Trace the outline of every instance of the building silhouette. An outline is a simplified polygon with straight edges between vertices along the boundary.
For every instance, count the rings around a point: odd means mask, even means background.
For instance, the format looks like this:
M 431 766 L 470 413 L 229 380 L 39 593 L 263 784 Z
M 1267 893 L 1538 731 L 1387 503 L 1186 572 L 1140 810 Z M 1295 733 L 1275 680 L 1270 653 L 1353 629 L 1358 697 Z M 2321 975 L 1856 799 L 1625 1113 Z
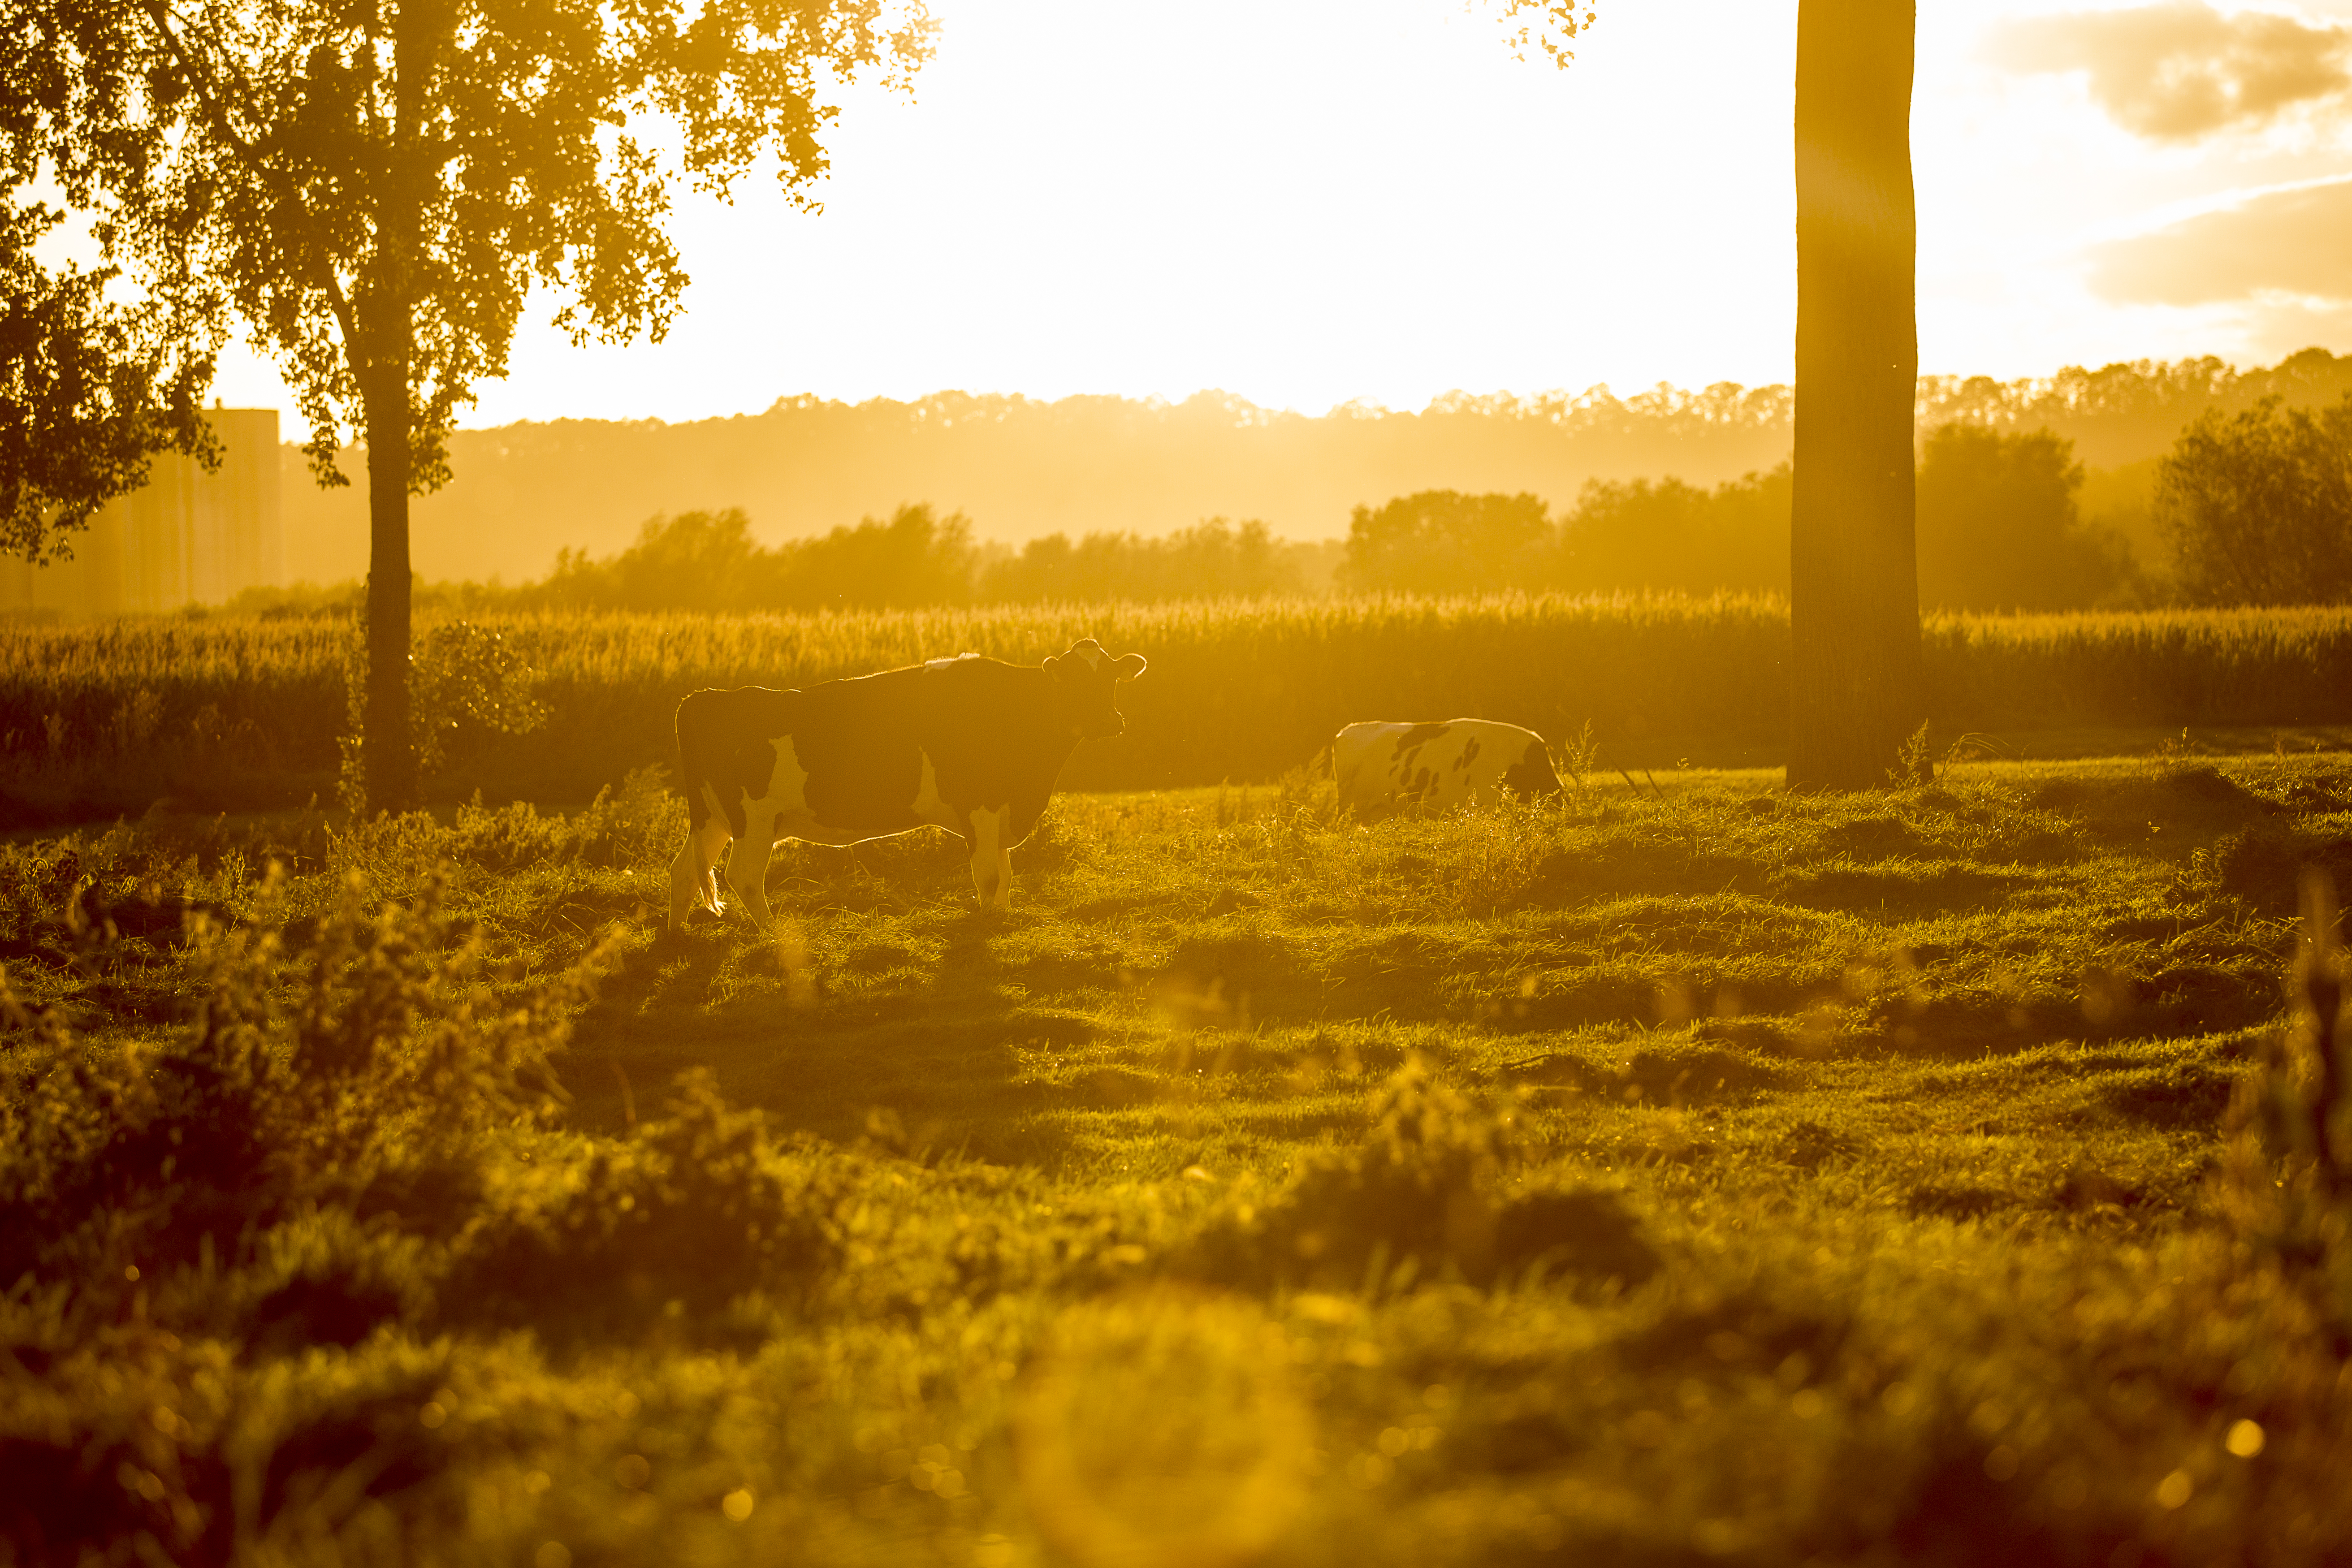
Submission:
M 217 604 L 247 587 L 282 585 L 285 552 L 279 488 L 278 416 L 277 409 L 212 409 L 206 415 L 223 447 L 221 466 L 210 474 L 185 455 L 156 453 L 146 486 L 105 506 L 86 528 L 65 536 L 72 558 L 39 567 L 16 558 L 0 558 L 0 611 L 31 609 L 77 616 L 171 611 L 191 604 Z

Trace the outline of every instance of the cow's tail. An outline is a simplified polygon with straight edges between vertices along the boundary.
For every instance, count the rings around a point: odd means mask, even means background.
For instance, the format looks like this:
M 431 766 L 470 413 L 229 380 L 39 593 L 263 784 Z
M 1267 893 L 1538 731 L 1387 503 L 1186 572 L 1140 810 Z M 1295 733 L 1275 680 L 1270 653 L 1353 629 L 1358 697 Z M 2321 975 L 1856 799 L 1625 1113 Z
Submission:
M 690 829 L 698 834 L 709 819 L 715 806 L 725 813 L 734 837 L 742 837 L 747 828 L 741 802 L 718 787 L 728 749 L 725 727 L 720 721 L 728 693 L 712 689 L 688 693 L 676 711 L 675 727 L 678 753 L 678 782 L 686 796 Z
M 710 700 L 720 695 L 712 689 L 688 694 L 677 706 L 673 722 L 678 757 L 677 781 L 686 798 L 690 830 L 672 867 L 670 924 L 676 928 L 698 902 L 716 913 L 723 909 L 713 865 L 703 850 L 703 829 L 712 814 L 714 763 L 711 749 L 714 715 Z

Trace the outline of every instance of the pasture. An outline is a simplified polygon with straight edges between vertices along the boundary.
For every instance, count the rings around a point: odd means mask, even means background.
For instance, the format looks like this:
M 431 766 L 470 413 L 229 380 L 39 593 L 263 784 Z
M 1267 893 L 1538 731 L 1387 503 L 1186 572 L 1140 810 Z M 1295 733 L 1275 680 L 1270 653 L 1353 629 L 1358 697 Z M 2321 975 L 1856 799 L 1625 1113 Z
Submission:
M 1040 1564 L 1666 1563 L 2327 1563 L 2352 1552 L 2341 1458 L 2352 1438 L 2352 1288 L 2345 1222 L 2269 1111 L 2304 1091 L 2277 1057 L 2300 867 L 2352 873 L 2352 775 L 2338 754 L 1951 765 L 1932 785 L 1866 797 L 1788 797 L 1767 773 L 1675 770 L 1637 791 L 1588 772 L 1558 804 L 1360 827 L 1332 814 L 1328 783 L 1064 795 L 1024 850 L 1010 916 L 974 915 L 961 851 L 941 836 L 779 853 L 768 883 L 780 926 L 657 933 L 683 809 L 648 772 L 570 814 L 477 806 L 353 825 L 320 813 L 148 819 L 0 847 L 0 950 L 12 995 L 0 1055 L 0 1468 L 17 1562 L 69 1561 L 83 1542 L 124 1561 Z
M 1064 774 L 1067 788 L 1124 790 L 1269 782 L 1302 764 L 1350 721 L 1478 716 L 1526 725 L 1561 745 L 1591 724 L 1612 764 L 1774 765 L 1787 714 L 1788 610 L 1771 597 L 1583 597 L 1541 595 L 1454 598 L 1288 599 L 791 615 L 491 615 L 478 622 L 517 663 L 511 676 L 436 668 L 434 623 L 420 628 L 420 671 L 440 690 L 446 764 L 430 783 L 434 798 L 577 804 L 634 768 L 673 760 L 670 720 L 680 696 L 699 687 L 799 686 L 968 650 L 1024 663 L 1087 637 L 1148 657 L 1152 673 L 1126 692 L 1127 736 L 1080 749 Z M 161 797 L 205 813 L 334 803 L 355 631 L 340 617 L 259 620 L 214 616 L 42 625 L 0 619 L 0 828 L 59 826 L 142 813 Z M 1968 732 L 1997 732 L 2035 755 L 2095 754 L 2128 731 L 2142 751 L 2159 734 L 2234 729 L 2251 744 L 2308 748 L 2311 728 L 2352 725 L 2352 612 L 2337 608 L 1927 618 L 1922 639 L 1937 750 Z M 499 705 L 535 708 L 528 733 L 503 734 L 481 720 Z

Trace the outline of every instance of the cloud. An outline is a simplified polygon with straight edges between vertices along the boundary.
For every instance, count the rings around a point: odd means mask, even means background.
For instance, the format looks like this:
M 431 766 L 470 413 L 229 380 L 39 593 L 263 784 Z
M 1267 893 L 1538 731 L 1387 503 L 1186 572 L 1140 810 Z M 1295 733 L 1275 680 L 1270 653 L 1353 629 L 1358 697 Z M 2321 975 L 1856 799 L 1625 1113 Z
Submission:
M 2306 25 L 2290 16 L 2257 12 L 2225 16 L 2200 0 L 2173 2 L 2126 10 L 2068 14 L 2011 20 L 1992 29 L 1986 50 L 1993 64 L 2019 74 L 2087 72 L 2092 98 L 2118 125 L 2144 138 L 2169 142 L 2192 141 L 2230 128 L 2259 128 L 2294 106 L 2334 98 L 2352 84 L 2346 59 L 2352 52 L 2352 28 Z
M 2199 305 L 2274 294 L 2352 300 L 2352 178 L 2259 195 L 2230 208 L 2202 214 L 2155 232 L 2102 245 L 2091 250 L 2093 290 L 2116 302 Z

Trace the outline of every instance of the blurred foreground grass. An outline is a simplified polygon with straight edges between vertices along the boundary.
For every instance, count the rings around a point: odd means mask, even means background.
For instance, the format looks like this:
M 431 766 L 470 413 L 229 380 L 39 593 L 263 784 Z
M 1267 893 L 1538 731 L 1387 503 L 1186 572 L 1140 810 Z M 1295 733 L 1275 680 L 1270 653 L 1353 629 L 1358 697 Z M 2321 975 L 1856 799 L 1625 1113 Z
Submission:
M 2352 873 L 2352 774 L 2340 756 L 1958 767 L 1931 787 L 1865 798 L 1786 797 L 1758 774 L 1675 773 L 1657 793 L 1580 787 L 1557 806 L 1360 828 L 1330 820 L 1327 784 L 1065 798 L 1024 852 L 1013 915 L 973 916 L 960 854 L 944 837 L 778 854 L 774 938 L 733 925 L 656 935 L 681 812 L 647 774 L 569 817 L 465 807 L 447 819 L 168 819 L 0 847 L 0 1531 L 16 1562 L 971 1564 L 1752 1563 L 2329 1563 L 2352 1556 L 2352 1258 L 2346 1204 L 2258 1111 L 2301 1082 L 2278 1056 L 2298 872 Z

